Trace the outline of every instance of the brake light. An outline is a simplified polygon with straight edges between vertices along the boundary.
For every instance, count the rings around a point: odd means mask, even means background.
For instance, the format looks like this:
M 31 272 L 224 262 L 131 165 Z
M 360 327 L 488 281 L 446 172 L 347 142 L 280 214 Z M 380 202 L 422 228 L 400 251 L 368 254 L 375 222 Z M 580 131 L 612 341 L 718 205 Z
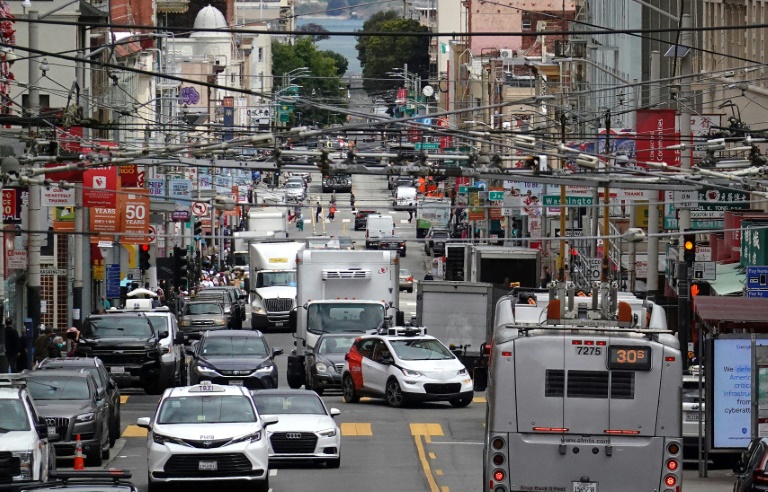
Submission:
M 667 451 L 671 454 L 675 455 L 679 452 L 680 448 L 678 444 L 673 442 L 674 443 L 670 443 L 667 447 Z
M 413 281 L 413 277 L 409 277 L 408 276 L 407 281 L 411 282 Z
M 597 341 L 597 345 L 600 346 L 606 346 L 607 344 L 607 342 L 605 341 Z
M 677 484 L 677 478 L 673 475 L 669 475 L 665 477 L 664 482 L 668 487 L 671 487 Z
M 586 340 L 584 341 L 584 345 L 588 346 L 592 346 L 596 343 L 594 341 Z
M 753 482 L 755 483 L 759 483 L 764 484 L 768 483 L 768 475 L 767 475 L 763 472 L 764 471 L 759 469 L 753 471 Z
M 510 357 L 512 356 L 512 352 L 510 351 L 504 351 L 501 353 L 502 357 Z
M 581 345 L 582 343 L 582 341 L 580 340 L 572 340 L 572 345 Z
M 674 459 L 669 459 L 666 464 L 667 468 L 671 471 L 675 471 L 678 469 L 679 465 L 678 461 Z
M 669 362 L 673 362 L 677 359 L 673 356 L 667 356 L 666 358 L 665 356 L 665 361 Z
M 505 476 L 505 474 L 503 470 L 496 470 L 493 475 L 494 480 L 498 482 L 500 482 L 504 480 Z
M 540 427 L 534 427 L 533 430 L 539 432 L 566 432 L 570 429 L 566 428 L 560 428 Z
M 604 433 L 614 435 L 635 435 L 639 434 L 639 431 L 631 430 L 630 430 L 609 429 L 604 431 Z

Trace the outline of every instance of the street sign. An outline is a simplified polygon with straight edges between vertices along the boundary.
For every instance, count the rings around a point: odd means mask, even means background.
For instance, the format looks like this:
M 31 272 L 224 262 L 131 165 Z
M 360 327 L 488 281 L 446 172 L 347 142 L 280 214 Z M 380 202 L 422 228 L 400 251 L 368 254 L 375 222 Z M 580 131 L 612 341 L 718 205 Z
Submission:
M 747 296 L 745 297 L 760 298 L 768 298 L 768 290 L 747 290 Z
M 602 263 L 602 258 L 587 258 L 586 260 L 589 266 L 589 276 L 590 280 L 595 281 L 600 280 L 601 275 Z
M 570 207 L 573 206 L 589 206 L 593 205 L 593 197 L 589 196 L 566 196 L 566 205 Z M 553 206 L 557 206 L 561 205 L 560 196 L 558 195 L 545 195 L 543 198 L 543 205 L 546 207 Z
M 155 226 L 150 225 L 148 229 L 147 241 L 151 244 L 156 242 L 157 232 Z
M 106 298 L 116 298 L 120 297 L 120 264 L 107 264 L 105 269 L 106 285 Z
M 712 247 L 708 246 L 695 246 L 695 261 L 712 261 Z
M 185 222 L 189 220 L 190 218 L 190 212 L 186 210 L 177 210 L 172 213 L 172 221 Z
M 427 150 L 439 150 L 439 144 L 438 142 L 430 143 L 432 142 L 423 143 L 419 142 L 414 144 L 415 149 L 416 151 Z
M 504 192 L 502 191 L 489 191 L 488 194 L 488 200 L 495 201 L 500 201 L 504 199 Z
M 206 203 L 200 202 L 194 202 L 191 208 L 192 212 L 195 216 L 206 216 L 208 213 L 208 206 Z
M 699 203 L 698 190 L 688 190 L 686 191 L 674 191 L 673 194 L 674 200 L 674 204 L 675 208 L 680 209 L 692 209 L 698 207 Z
M 746 271 L 746 285 L 747 291 L 754 290 L 764 289 L 768 290 L 768 266 L 747 266 Z
M 712 261 L 695 261 L 693 264 L 693 276 L 694 280 L 703 280 L 712 281 L 716 280 L 716 263 Z
M 460 186 L 459 188 L 459 192 L 460 194 L 464 194 L 468 193 L 468 190 L 469 186 Z

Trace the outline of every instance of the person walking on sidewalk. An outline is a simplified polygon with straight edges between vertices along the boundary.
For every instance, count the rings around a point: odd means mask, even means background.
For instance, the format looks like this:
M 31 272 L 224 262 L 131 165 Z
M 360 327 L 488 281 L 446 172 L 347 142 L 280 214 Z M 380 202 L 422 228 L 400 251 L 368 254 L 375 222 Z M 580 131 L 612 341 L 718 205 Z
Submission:
M 328 217 L 331 222 L 333 222 L 335 218 L 336 206 L 334 202 L 330 202 L 332 203 L 329 206 L 329 213 Z
M 323 215 L 323 208 L 320 202 L 318 201 L 316 205 L 315 222 L 315 223 L 319 223 L 322 219 Z
M 297 216 L 296 221 L 298 231 L 303 231 L 304 229 L 304 220 L 303 215 L 301 211 L 300 210 Z
M 355 213 L 355 197 L 354 193 L 350 192 L 350 204 L 352 212 L 353 213 Z

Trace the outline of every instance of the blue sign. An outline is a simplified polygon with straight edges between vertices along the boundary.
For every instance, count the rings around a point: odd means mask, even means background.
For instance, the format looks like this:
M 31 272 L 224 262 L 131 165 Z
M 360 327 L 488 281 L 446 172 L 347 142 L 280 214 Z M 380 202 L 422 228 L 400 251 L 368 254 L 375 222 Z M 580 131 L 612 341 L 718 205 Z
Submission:
M 482 190 L 486 190 L 487 188 L 487 183 L 482 181 L 475 181 L 474 186 L 474 187 L 479 188 Z
M 768 290 L 749 290 L 748 288 L 746 297 L 759 298 L 768 298 Z
M 768 290 L 768 266 L 748 266 L 746 269 L 746 286 L 747 290 L 752 290 L 761 289 Z M 761 296 L 751 296 L 754 297 L 763 297 Z
M 107 264 L 105 269 L 106 285 L 106 298 L 120 298 L 120 264 Z

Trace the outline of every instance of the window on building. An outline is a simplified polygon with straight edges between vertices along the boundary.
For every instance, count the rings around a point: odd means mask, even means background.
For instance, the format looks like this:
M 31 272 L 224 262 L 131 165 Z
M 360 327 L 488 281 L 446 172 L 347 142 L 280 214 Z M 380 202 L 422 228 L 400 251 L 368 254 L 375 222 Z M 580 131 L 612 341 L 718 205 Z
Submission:
M 263 63 L 263 54 L 264 49 L 261 47 L 259 47 L 258 50 L 258 61 L 259 63 Z
M 523 19 L 522 22 L 522 30 L 531 30 L 532 26 L 532 21 L 529 19 Z

